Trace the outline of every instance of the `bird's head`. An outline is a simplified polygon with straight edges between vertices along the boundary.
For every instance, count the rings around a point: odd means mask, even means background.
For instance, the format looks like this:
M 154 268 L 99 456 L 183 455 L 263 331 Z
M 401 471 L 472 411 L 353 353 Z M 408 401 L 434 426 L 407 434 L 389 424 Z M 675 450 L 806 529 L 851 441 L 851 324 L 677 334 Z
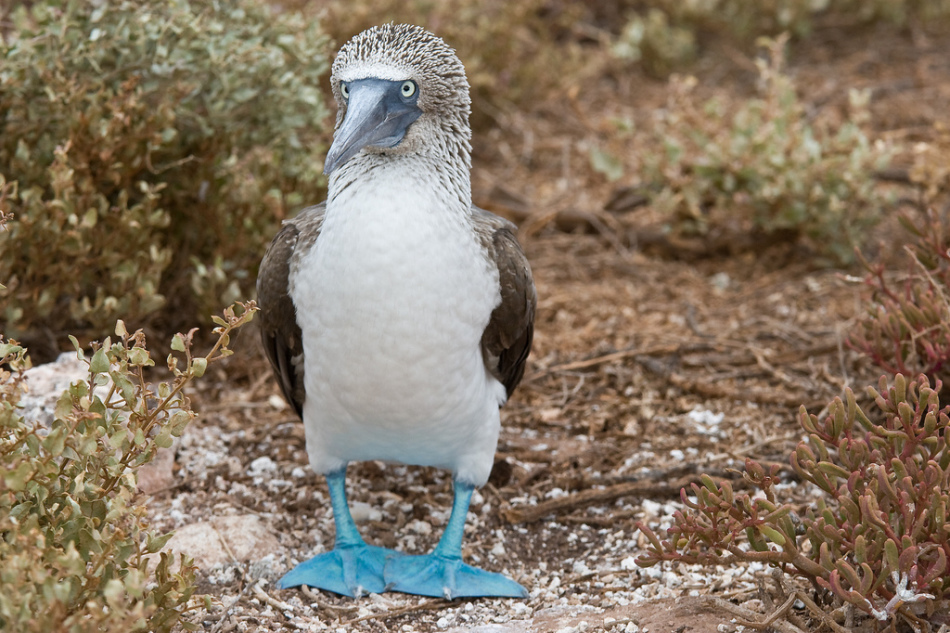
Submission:
M 454 51 L 440 38 L 417 26 L 387 24 L 371 28 L 355 36 L 341 48 L 332 66 L 331 87 L 338 106 L 335 136 L 326 159 L 324 172 L 329 175 L 363 150 L 369 153 L 406 154 L 432 152 L 447 154 L 444 158 L 460 157 L 468 166 L 471 134 L 469 123 L 470 104 L 469 87 L 463 66 Z

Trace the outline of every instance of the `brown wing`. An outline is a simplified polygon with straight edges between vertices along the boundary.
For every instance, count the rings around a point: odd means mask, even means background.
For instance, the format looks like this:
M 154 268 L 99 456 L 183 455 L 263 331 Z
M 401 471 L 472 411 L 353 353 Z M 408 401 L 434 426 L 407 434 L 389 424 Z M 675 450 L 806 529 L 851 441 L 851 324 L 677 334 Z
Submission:
M 290 294 L 290 279 L 295 260 L 299 255 L 298 248 L 302 251 L 314 244 L 322 227 L 325 211 L 325 202 L 303 210 L 294 218 L 285 222 L 266 252 L 261 264 L 257 281 L 258 303 L 260 307 L 259 320 L 264 351 L 278 379 L 283 395 L 300 417 L 305 399 L 302 335 L 296 319 L 296 310 Z
M 501 291 L 501 302 L 492 313 L 490 320 L 481 340 L 483 358 L 489 370 L 505 387 L 509 397 L 523 377 L 526 361 L 531 348 L 537 299 L 536 291 L 528 261 L 516 237 L 516 226 L 505 219 L 473 206 L 473 215 L 475 226 L 483 247 L 498 268 Z

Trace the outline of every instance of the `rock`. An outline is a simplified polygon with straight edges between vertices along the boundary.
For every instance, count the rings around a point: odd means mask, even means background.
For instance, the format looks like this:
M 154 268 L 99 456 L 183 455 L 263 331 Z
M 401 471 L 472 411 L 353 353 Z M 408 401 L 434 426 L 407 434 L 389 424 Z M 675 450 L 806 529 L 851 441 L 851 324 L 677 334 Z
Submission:
M 76 352 L 65 352 L 52 362 L 33 367 L 25 372 L 25 380 L 28 390 L 21 398 L 19 403 L 22 408 L 21 414 L 27 422 L 36 421 L 49 428 L 52 423 L 56 404 L 62 394 L 74 382 L 88 379 L 89 373 L 88 365 L 77 358 Z
M 139 489 L 150 495 L 175 486 L 174 466 L 176 453 L 181 439 L 176 437 L 171 447 L 159 449 L 151 463 L 140 466 L 137 471 Z
M 166 545 L 166 549 L 183 553 L 193 558 L 199 568 L 206 571 L 216 566 L 232 564 L 236 561 L 243 564 L 256 561 L 267 555 L 280 553 L 283 549 L 273 534 L 257 515 L 237 515 L 220 517 L 187 525 L 175 530 L 175 534 Z

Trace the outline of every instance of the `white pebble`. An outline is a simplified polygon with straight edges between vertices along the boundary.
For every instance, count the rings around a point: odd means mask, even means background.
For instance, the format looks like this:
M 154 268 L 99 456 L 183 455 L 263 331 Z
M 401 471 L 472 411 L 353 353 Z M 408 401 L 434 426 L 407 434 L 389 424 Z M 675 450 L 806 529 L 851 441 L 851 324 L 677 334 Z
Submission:
M 252 461 L 249 466 L 248 473 L 251 476 L 258 476 L 266 472 L 275 472 L 277 469 L 277 464 L 269 456 L 262 456 Z
M 369 521 L 382 521 L 382 514 L 380 510 L 371 506 L 364 502 L 357 501 L 351 504 L 351 515 L 354 521 L 358 523 Z
M 432 533 L 432 527 L 429 523 L 416 519 L 409 523 L 406 527 L 411 532 L 421 535 L 427 535 Z

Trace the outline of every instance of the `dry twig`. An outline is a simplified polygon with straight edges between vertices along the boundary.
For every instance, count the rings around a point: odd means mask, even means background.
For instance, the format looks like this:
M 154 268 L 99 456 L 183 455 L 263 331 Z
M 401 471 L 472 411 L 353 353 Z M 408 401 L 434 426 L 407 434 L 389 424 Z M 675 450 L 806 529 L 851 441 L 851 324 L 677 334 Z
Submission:
M 559 514 L 597 503 L 607 503 L 626 496 L 637 495 L 642 498 L 654 498 L 658 496 L 676 496 L 681 488 L 696 480 L 695 475 L 688 475 L 666 483 L 649 481 L 626 482 L 599 489 L 590 489 L 542 502 L 534 506 L 507 507 L 502 510 L 503 515 L 509 523 L 530 523 L 541 519 L 551 514 Z
M 359 622 L 383 619 L 405 615 L 411 613 L 422 611 L 437 610 L 451 605 L 451 602 L 443 599 L 433 599 L 414 605 L 394 610 L 364 616 L 343 622 L 344 626 L 349 626 Z
M 733 604 L 716 596 L 702 595 L 698 597 L 706 603 L 729 613 L 735 618 L 738 624 L 759 630 L 764 630 L 772 628 L 782 633 L 805 633 L 800 628 L 785 620 L 777 620 L 778 615 L 784 615 L 784 611 L 788 609 L 794 601 L 794 596 L 790 596 L 791 600 L 782 605 L 778 610 L 762 622 L 757 621 L 759 614 L 738 605 Z
M 282 613 L 289 612 L 296 615 L 295 608 L 289 604 L 281 601 L 271 596 L 261 588 L 259 583 L 252 585 L 252 591 L 258 599 L 273 607 Z
M 358 611 L 358 606 L 336 606 L 323 601 L 308 585 L 303 585 L 299 588 L 309 600 L 319 608 L 328 612 L 339 621 L 341 618 L 341 614 L 349 614 Z

